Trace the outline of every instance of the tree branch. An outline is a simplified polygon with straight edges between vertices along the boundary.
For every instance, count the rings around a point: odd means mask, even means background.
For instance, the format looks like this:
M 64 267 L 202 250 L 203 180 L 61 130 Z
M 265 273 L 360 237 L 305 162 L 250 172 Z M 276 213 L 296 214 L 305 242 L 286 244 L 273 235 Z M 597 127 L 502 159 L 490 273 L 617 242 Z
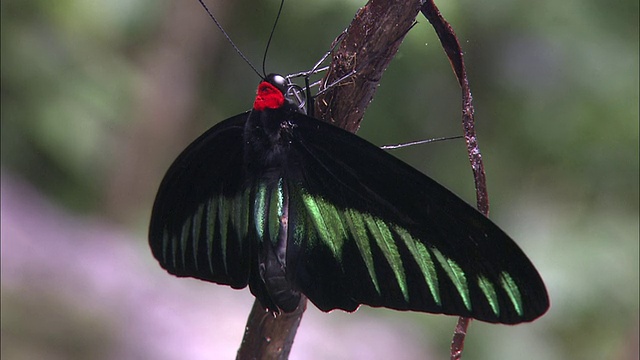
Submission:
M 303 295 L 298 307 L 293 313 L 283 313 L 275 317 L 269 312 L 265 310 L 256 298 L 248 319 L 242 343 L 237 355 L 237 359 L 274 359 L 284 360 L 288 358 L 295 336 L 303 314 L 306 309 L 307 300 Z
M 325 84 L 331 84 L 349 74 L 354 74 L 316 99 L 316 117 L 352 132 L 357 131 L 366 109 L 374 96 L 383 73 L 395 55 L 404 37 L 413 25 L 420 8 L 420 1 L 414 0 L 401 0 L 397 1 L 381 0 L 371 0 L 356 14 L 334 54 L 332 62 L 323 82 Z
M 383 73 L 395 55 L 404 37 L 413 24 L 421 6 L 419 0 L 390 1 L 386 0 L 371 0 L 358 11 L 333 55 L 329 70 L 323 80 L 323 84 L 331 84 L 354 71 L 354 74 L 316 98 L 316 117 L 352 132 L 357 130 L 365 111 L 373 97 Z M 295 312 L 274 317 L 266 312 L 256 299 L 249 317 L 244 337 L 236 359 L 286 359 L 289 355 L 295 334 L 305 309 L 307 299 L 303 297 L 299 306 Z

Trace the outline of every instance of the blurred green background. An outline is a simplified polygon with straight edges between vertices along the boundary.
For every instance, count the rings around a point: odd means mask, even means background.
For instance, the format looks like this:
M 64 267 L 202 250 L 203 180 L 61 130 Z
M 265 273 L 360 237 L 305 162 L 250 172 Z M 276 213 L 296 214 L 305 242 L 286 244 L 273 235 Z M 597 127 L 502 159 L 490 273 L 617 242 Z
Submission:
M 161 271 L 146 246 L 146 227 L 154 194 L 165 170 L 185 145 L 214 123 L 250 108 L 258 78 L 233 51 L 196 1 L 9 0 L 1 2 L 2 310 L 2 357 L 8 359 L 188 359 L 231 358 L 237 349 L 252 299 L 249 293 L 192 280 L 176 279 Z M 463 1 L 438 3 L 462 43 L 475 101 L 479 143 L 485 159 L 493 220 L 511 234 L 533 261 L 548 285 L 553 308 L 535 323 L 511 327 L 472 322 L 463 359 L 637 359 L 639 303 L 639 99 L 639 1 Z M 379 145 L 461 134 L 459 88 L 431 27 L 421 15 L 385 74 L 359 134 Z M 354 314 L 306 312 L 292 354 L 291 359 L 385 359 L 390 351 L 395 359 L 446 358 L 456 318 L 364 308 Z M 291 73 L 312 67 L 365 1 L 288 1 L 267 59 L 267 72 Z M 259 67 L 279 1 L 209 1 L 209 6 L 247 57 Z M 474 204 L 473 183 L 463 142 L 455 140 L 393 152 Z

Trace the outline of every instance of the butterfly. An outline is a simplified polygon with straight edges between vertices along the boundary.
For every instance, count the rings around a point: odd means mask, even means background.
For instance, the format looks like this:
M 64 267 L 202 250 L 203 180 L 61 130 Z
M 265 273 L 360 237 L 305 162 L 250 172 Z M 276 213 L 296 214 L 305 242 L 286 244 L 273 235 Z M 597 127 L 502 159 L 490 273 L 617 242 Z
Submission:
M 240 289 L 247 286 L 265 308 L 275 313 L 295 311 L 302 294 L 324 312 L 337 309 L 353 312 L 362 304 L 377 307 L 464 316 L 491 323 L 515 324 L 534 320 L 546 312 L 550 303 L 544 283 L 534 266 L 512 239 L 490 220 L 447 189 L 409 165 L 354 134 L 301 113 L 297 105 L 286 98 L 287 84 L 283 76 L 270 74 L 260 82 L 252 110 L 229 118 L 212 127 L 189 145 L 170 166 L 157 192 L 150 223 L 149 242 L 153 255 L 167 272 L 180 277 L 192 277 Z

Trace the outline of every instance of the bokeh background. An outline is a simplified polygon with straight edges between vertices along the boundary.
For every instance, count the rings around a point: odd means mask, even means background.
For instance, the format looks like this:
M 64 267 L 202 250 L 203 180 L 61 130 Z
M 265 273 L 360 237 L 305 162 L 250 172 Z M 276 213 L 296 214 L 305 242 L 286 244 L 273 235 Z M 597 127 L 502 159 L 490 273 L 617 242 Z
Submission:
M 165 170 L 185 145 L 214 123 L 250 108 L 258 78 L 227 44 L 197 1 L 6 0 L 1 2 L 1 99 L 2 221 L 1 356 L 5 359 L 219 359 L 234 358 L 253 299 L 248 290 L 239 291 L 194 280 L 173 278 L 160 269 L 147 248 L 146 229 L 153 197 Z M 535 263 L 547 284 L 553 304 L 548 313 L 534 323 L 511 327 L 473 322 L 467 338 L 464 359 L 637 359 L 639 304 L 639 105 L 638 0 L 490 1 L 440 1 L 442 14 L 452 23 L 463 45 L 474 96 L 480 145 L 486 164 L 493 220 L 510 233 Z M 409 34 L 382 81 L 359 134 L 379 145 L 460 134 L 460 93 L 451 69 L 428 22 L 419 16 L 419 23 Z M 456 318 L 364 308 L 353 314 L 338 312 L 324 314 L 311 307 L 305 314 L 290 358 L 296 359 L 445 359 Z M 290 73 L 311 68 L 365 1 L 288 1 L 266 61 L 268 72 Z M 208 1 L 210 7 L 248 58 L 259 67 L 279 1 Z M 463 142 L 454 140 L 393 152 L 474 204 L 473 184 Z

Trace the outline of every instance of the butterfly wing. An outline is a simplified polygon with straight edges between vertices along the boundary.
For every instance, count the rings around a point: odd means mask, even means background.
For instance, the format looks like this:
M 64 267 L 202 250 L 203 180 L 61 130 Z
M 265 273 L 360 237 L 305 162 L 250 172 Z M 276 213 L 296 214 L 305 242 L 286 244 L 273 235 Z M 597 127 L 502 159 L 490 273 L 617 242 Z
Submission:
M 243 113 L 222 122 L 208 130 L 185 149 L 168 170 L 159 188 L 152 212 L 149 234 L 149 242 L 154 256 L 169 273 L 179 276 L 189 276 L 239 288 L 245 287 L 249 281 L 251 261 L 253 257 L 249 236 L 250 187 L 246 183 L 242 165 L 243 159 L 243 128 L 249 113 Z
M 293 121 L 289 167 L 293 176 L 288 179 L 290 208 L 289 212 L 290 236 L 294 239 L 288 251 L 288 263 L 295 285 L 321 310 L 341 309 L 353 311 L 361 304 L 399 309 L 458 315 L 485 321 L 513 324 L 533 320 L 544 313 L 549 305 L 546 289 L 538 273 L 527 257 L 506 234 L 482 214 L 445 188 L 410 166 L 351 133 L 300 114 Z

